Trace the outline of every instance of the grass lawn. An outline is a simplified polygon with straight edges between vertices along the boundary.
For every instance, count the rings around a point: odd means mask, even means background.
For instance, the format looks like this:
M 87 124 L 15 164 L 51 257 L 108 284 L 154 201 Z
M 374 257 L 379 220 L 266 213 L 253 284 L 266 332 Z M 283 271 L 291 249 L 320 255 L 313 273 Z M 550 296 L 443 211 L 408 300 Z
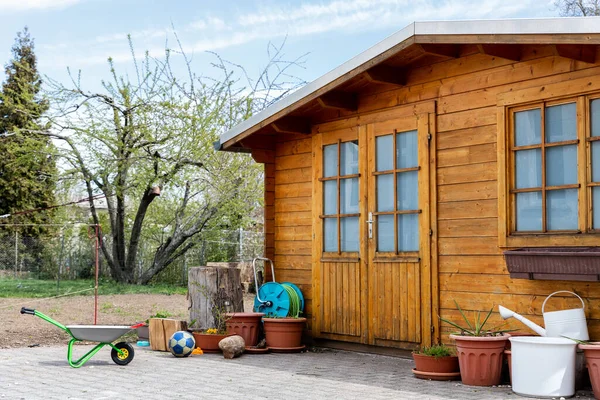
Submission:
M 0 298 L 42 298 L 82 291 L 80 295 L 88 295 L 93 294 L 94 288 L 94 280 L 69 280 L 61 281 L 58 289 L 56 280 L 19 279 L 9 278 L 2 278 L 0 281 Z M 164 284 L 148 285 L 143 286 L 117 283 L 113 281 L 101 280 L 99 283 L 99 295 L 126 294 L 187 294 L 187 287 L 177 286 Z

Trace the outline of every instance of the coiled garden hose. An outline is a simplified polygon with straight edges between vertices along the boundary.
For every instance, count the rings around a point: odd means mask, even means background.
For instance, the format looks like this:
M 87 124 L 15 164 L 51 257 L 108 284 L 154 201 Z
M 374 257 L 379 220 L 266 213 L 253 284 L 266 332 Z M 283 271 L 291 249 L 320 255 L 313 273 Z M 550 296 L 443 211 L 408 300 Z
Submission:
M 287 316 L 294 317 L 298 317 L 300 313 L 300 299 L 298 295 L 294 289 L 290 286 L 288 284 L 282 283 L 282 285 L 289 297 L 290 303 L 289 311 Z

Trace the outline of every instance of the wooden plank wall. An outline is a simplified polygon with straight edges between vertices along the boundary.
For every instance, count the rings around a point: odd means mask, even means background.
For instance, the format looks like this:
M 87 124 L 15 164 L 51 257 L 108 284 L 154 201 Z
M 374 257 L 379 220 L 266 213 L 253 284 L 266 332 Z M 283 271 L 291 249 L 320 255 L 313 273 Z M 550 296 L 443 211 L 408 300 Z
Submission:
M 449 78 L 439 87 L 437 152 L 438 162 L 438 214 L 440 306 L 442 316 L 457 321 L 461 319 L 454 303 L 456 299 L 463 309 L 486 311 L 501 304 L 543 325 L 540 308 L 546 296 L 557 290 L 572 290 L 586 298 L 587 317 L 592 319 L 590 327 L 596 338 L 600 332 L 600 313 L 597 306 L 600 299 L 600 286 L 588 283 L 514 280 L 509 277 L 498 241 L 498 189 L 496 110 L 497 94 L 527 87 L 540 87 L 547 84 L 600 73 L 600 68 L 589 64 L 549 55 L 550 49 L 532 46 L 525 62 L 487 68 L 483 63 L 480 70 L 474 70 L 468 75 Z M 578 307 L 578 300 L 555 299 L 551 304 L 555 307 Z M 525 327 L 517 321 L 512 320 L 505 326 L 526 331 Z M 502 319 L 495 313 L 490 326 L 502 325 Z M 454 329 L 445 326 L 442 341 L 448 341 L 446 333 Z
M 276 280 L 280 282 L 289 281 L 299 286 L 305 298 L 305 316 L 310 324 L 312 317 L 312 275 L 311 260 L 312 238 L 312 140 L 309 135 L 280 135 L 277 139 L 275 150 L 274 183 L 274 253 L 273 258 L 276 270 Z
M 522 62 L 517 63 L 480 54 L 476 54 L 410 71 L 408 87 L 383 93 L 374 93 L 366 98 L 361 98 L 361 112 L 375 110 L 408 102 L 436 99 L 438 103 L 437 155 L 438 165 L 438 214 L 440 309 L 441 316 L 457 321 L 461 319 L 454 304 L 455 298 L 464 309 L 486 311 L 493 306 L 501 304 L 520 313 L 542 325 L 541 306 L 545 296 L 557 290 L 572 290 L 585 297 L 591 335 L 600 339 L 600 285 L 590 283 L 514 280 L 509 278 L 497 237 L 498 227 L 497 212 L 496 109 L 497 95 L 507 91 L 530 87 L 539 87 L 550 83 L 598 75 L 600 67 L 554 56 L 550 46 L 528 46 Z M 555 307 L 577 307 L 577 301 L 559 299 L 553 302 Z M 448 342 L 447 333 L 453 330 L 442 325 L 442 340 Z M 502 324 L 496 312 L 492 318 L 492 326 Z M 519 322 L 512 321 L 509 327 L 526 330 Z
M 574 290 L 585 299 L 591 337 L 600 340 L 600 285 L 593 283 L 515 280 L 509 278 L 497 237 L 498 225 L 497 212 L 496 105 L 498 93 L 585 77 L 600 79 L 600 67 L 590 64 L 556 56 L 551 46 L 526 45 L 524 49 L 522 61 L 516 62 L 473 52 L 456 59 L 414 69 L 408 73 L 408 86 L 391 90 L 389 86 L 374 84 L 370 92 L 359 97 L 359 111 L 354 113 L 338 111 L 333 115 L 328 109 L 313 117 L 313 123 L 320 123 L 383 110 L 400 105 L 432 100 L 437 100 L 438 226 L 440 316 L 458 321 L 459 315 L 454 304 L 455 298 L 466 311 L 485 310 L 501 304 L 541 324 L 541 305 L 546 296 L 556 290 Z M 300 286 L 307 300 L 306 317 L 311 317 L 311 186 L 311 137 L 286 135 L 277 138 L 274 177 L 274 258 L 279 281 L 292 281 Z M 562 298 L 553 302 L 554 306 L 576 307 L 578 302 Z M 442 340 L 447 343 L 449 328 L 442 328 Z M 492 325 L 499 324 L 501 320 L 496 312 L 492 318 Z M 510 327 L 525 329 L 516 320 Z

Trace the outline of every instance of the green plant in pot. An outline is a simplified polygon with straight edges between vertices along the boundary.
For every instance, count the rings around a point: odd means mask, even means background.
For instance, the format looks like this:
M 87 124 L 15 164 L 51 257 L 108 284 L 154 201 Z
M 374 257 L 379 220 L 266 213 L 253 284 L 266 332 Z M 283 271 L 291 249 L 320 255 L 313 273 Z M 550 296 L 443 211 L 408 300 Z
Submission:
M 417 378 L 437 380 L 451 380 L 456 379 L 460 376 L 458 359 L 453 349 L 443 344 L 437 344 L 435 345 L 422 347 L 412 353 L 413 358 L 415 365 L 413 372 Z
M 455 341 L 459 362 L 462 384 L 474 386 L 492 386 L 500 383 L 505 345 L 510 335 L 506 334 L 511 330 L 502 330 L 497 328 L 488 328 L 487 324 L 493 311 L 493 306 L 482 319 L 482 311 L 475 311 L 473 321 L 469 319 L 455 300 L 454 302 L 465 324 L 461 326 L 457 323 L 441 317 L 440 320 L 459 330 L 449 337 Z
M 189 330 L 195 338 L 196 346 L 206 353 L 218 353 L 222 351 L 219 347 L 219 342 L 226 337 L 235 333 L 229 333 L 227 329 L 228 313 L 227 304 L 229 303 L 229 299 L 223 291 L 219 290 L 212 295 L 207 292 L 206 287 L 202 286 L 200 290 L 205 296 L 211 300 L 211 304 L 210 313 L 212 317 L 212 322 L 209 327 L 199 328 L 201 322 L 196 319 L 191 322 Z

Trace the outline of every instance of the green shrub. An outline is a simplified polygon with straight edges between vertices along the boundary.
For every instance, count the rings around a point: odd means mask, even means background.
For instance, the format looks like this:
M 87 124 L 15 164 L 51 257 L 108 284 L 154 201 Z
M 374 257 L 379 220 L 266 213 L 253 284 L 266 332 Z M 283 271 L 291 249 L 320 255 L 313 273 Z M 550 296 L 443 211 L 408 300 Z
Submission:
M 437 345 L 427 346 L 421 348 L 417 353 L 422 355 L 431 356 L 436 358 L 452 356 L 454 355 L 454 350 L 442 344 Z

